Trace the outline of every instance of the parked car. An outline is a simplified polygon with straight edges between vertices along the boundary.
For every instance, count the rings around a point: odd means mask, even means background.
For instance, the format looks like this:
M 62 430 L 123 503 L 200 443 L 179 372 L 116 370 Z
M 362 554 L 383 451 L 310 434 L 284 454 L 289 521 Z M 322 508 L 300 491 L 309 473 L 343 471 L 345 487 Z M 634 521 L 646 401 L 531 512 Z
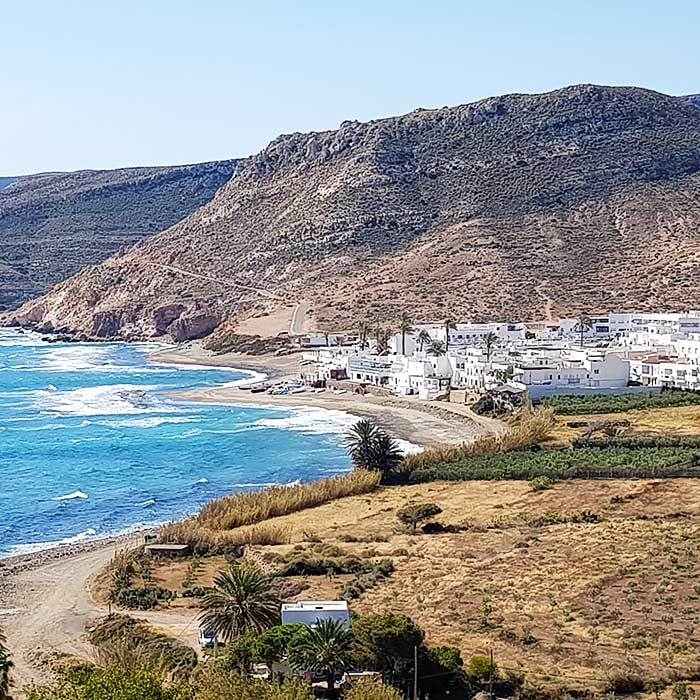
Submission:
M 217 634 L 213 631 L 200 628 L 199 637 L 199 642 L 200 646 L 204 649 L 209 648 L 217 648 L 219 645 Z

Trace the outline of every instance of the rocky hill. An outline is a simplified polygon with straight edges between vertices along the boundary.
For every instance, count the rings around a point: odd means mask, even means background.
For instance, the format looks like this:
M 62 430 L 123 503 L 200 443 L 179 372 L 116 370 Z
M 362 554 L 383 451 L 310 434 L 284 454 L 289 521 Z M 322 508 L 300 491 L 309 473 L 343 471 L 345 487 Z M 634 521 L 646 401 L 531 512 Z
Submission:
M 691 95 L 685 96 L 684 100 L 685 99 L 695 106 L 700 108 L 700 94 L 696 94 L 698 95 Z
M 235 168 L 236 160 L 195 165 L 46 174 L 17 178 L 0 178 L 0 309 L 11 308 L 46 291 L 52 286 L 76 273 L 87 264 L 94 264 L 180 221 L 213 197 L 217 189 L 229 180 Z
M 686 101 L 643 89 L 582 85 L 540 95 L 507 95 L 452 108 L 425 110 L 368 123 L 345 122 L 334 132 L 282 135 L 260 153 L 244 161 L 233 178 L 211 202 L 171 228 L 57 286 L 46 296 L 25 305 L 7 320 L 42 328 L 66 329 L 98 337 L 145 337 L 170 333 L 176 340 L 205 334 L 224 318 L 242 318 L 304 299 L 309 303 L 317 326 L 329 328 L 350 325 L 359 318 L 392 322 L 405 310 L 417 320 L 445 317 L 535 319 L 583 310 L 700 307 L 700 111 Z

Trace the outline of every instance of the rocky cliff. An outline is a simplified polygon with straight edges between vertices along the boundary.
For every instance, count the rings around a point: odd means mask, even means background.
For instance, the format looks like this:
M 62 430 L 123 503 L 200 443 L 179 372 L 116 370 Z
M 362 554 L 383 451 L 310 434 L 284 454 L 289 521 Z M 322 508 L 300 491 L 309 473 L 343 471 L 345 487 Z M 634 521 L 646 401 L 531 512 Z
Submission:
M 218 188 L 228 181 L 234 172 L 236 160 L 185 166 L 53 173 L 17 178 L 0 178 L 0 309 L 12 308 L 46 291 L 53 285 L 71 276 L 88 264 L 94 264 L 180 221 L 212 198 Z
M 212 201 L 175 226 L 55 287 L 48 295 L 25 305 L 8 320 L 45 328 L 66 329 L 100 337 L 150 337 L 168 333 L 178 339 L 205 334 L 224 318 L 239 318 L 303 299 L 310 303 L 317 325 L 327 328 L 350 325 L 358 319 L 393 321 L 405 310 L 417 320 L 443 317 L 535 319 L 583 310 L 699 307 L 700 295 L 700 111 L 686 101 L 642 89 L 580 85 L 541 95 L 507 95 L 452 108 L 425 110 L 368 123 L 345 122 L 334 132 L 282 135 L 260 153 L 246 160 Z

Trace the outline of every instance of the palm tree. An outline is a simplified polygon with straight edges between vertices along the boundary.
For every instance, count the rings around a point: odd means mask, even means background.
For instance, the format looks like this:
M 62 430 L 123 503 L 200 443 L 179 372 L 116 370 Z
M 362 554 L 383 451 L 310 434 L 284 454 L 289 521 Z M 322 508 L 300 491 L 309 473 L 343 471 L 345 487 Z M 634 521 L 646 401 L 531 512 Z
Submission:
M 449 334 L 450 330 L 456 330 L 456 323 L 453 319 L 447 318 L 443 324 L 445 328 L 445 336 L 446 334 L 445 343 L 445 351 L 449 350 Z
M 373 447 L 379 429 L 374 423 L 367 419 L 361 419 L 355 423 L 346 436 L 344 443 L 354 465 L 358 468 L 369 468 L 373 455 Z
M 293 666 L 303 672 L 309 671 L 323 674 L 326 680 L 330 697 L 337 697 L 335 682 L 336 673 L 345 669 L 350 662 L 351 654 L 351 635 L 340 620 L 325 619 L 318 621 L 316 627 L 311 629 L 304 640 L 293 648 L 292 659 Z
M 583 348 L 584 344 L 584 335 L 586 331 L 592 328 L 593 324 L 592 320 L 585 315 L 581 315 L 579 318 L 575 327 L 575 331 L 580 332 L 580 347 Z
M 378 326 L 375 330 L 375 337 L 377 344 L 377 353 L 381 355 L 387 352 L 389 348 L 389 340 L 391 336 L 391 330 Z
M 424 329 L 419 332 L 418 336 L 418 340 L 420 343 L 420 350 L 422 353 L 424 344 L 432 342 L 432 338 L 427 330 Z
M 351 428 L 345 439 L 345 446 L 356 468 L 380 471 L 384 477 L 396 468 L 403 458 L 403 454 L 395 439 L 390 436 L 368 419 L 361 419 Z
M 414 329 L 412 323 L 412 322 L 406 313 L 403 313 L 400 320 L 399 326 L 399 330 L 402 336 L 402 355 L 405 355 L 405 338 L 407 333 L 411 333 Z
M 490 362 L 493 347 L 497 345 L 499 338 L 495 333 L 491 331 L 485 336 L 484 341 L 486 350 L 487 358 L 487 362 Z
M 370 325 L 365 321 L 361 321 L 358 326 L 358 332 L 360 344 L 360 349 L 365 350 L 368 345 L 368 338 L 370 331 Z
M 13 667 L 13 664 L 10 658 L 9 653 L 6 647 L 6 638 L 0 629 L 0 700 L 4 700 L 9 697 L 10 679 L 10 672 Z
M 439 356 L 444 355 L 446 351 L 445 343 L 439 340 L 435 340 L 430 343 L 428 349 L 428 353 L 436 357 Z
M 220 635 L 224 641 L 229 641 L 248 632 L 259 633 L 279 623 L 280 602 L 271 590 L 271 578 L 255 567 L 250 565 L 232 566 L 228 570 L 220 572 L 214 582 L 214 589 L 203 598 L 202 611 L 199 618 L 203 627 Z

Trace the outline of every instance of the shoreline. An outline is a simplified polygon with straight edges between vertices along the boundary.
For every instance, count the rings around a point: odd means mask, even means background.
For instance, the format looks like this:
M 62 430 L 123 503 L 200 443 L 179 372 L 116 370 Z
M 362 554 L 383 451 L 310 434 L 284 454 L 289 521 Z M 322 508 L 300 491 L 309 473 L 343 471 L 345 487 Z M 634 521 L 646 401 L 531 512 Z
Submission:
M 297 394 L 290 396 L 276 396 L 265 394 L 252 394 L 239 388 L 239 384 L 249 381 L 245 379 L 213 387 L 169 392 L 170 397 L 190 403 L 202 403 L 289 410 L 315 408 L 333 412 L 340 412 L 355 418 L 370 418 L 399 441 L 414 447 L 427 448 L 460 443 L 471 440 L 487 432 L 499 432 L 502 426 L 500 422 L 478 416 L 458 405 L 439 406 L 434 403 L 396 397 L 379 397 L 371 395 Z M 186 345 L 160 349 L 148 356 L 150 361 L 173 366 L 239 370 L 252 373 L 250 383 L 265 380 L 275 382 L 295 378 L 299 353 L 280 356 L 253 356 L 230 353 L 218 355 L 205 350 L 195 341 Z M 0 557 L 0 602 L 3 594 L 3 581 L 18 572 L 102 549 L 129 544 L 157 530 L 152 526 L 106 535 L 69 543 L 56 543 L 44 549 Z
M 55 546 L 44 550 L 0 558 L 0 626 L 6 634 L 15 664 L 14 675 L 20 686 L 45 680 L 45 671 L 37 667 L 35 657 L 37 650 L 62 652 L 87 657 L 92 651 L 83 638 L 85 627 L 108 610 L 90 598 L 90 583 L 109 562 L 118 550 L 143 543 L 144 535 L 156 530 L 152 527 L 126 533 Z M 285 397 L 249 393 L 232 384 L 172 393 L 173 398 L 189 402 L 291 409 L 313 408 L 341 412 L 354 417 L 368 417 L 397 438 L 425 448 L 468 441 L 488 432 L 501 432 L 506 428 L 502 423 L 475 415 L 465 406 L 391 397 L 303 393 Z M 161 349 L 148 357 L 153 362 L 175 365 L 234 369 L 265 375 L 271 383 L 296 376 L 299 355 L 250 357 L 236 354 L 215 355 L 204 350 L 197 344 L 191 343 L 184 347 Z M 260 381 L 254 375 L 249 381 Z
M 414 398 L 386 397 L 352 394 L 334 394 L 329 391 L 317 394 L 301 393 L 288 396 L 270 395 L 266 393 L 252 394 L 235 386 L 220 386 L 171 393 L 174 398 L 189 402 L 278 409 L 293 409 L 316 408 L 345 413 L 356 418 L 371 418 L 382 428 L 398 439 L 423 448 L 440 447 L 448 444 L 452 445 L 470 441 L 487 432 L 501 432 L 506 428 L 500 421 L 476 415 L 465 405 L 425 401 Z M 151 360 L 166 364 L 223 367 L 266 374 L 268 380 L 274 382 L 295 378 L 298 374 L 298 354 L 254 357 L 232 353 L 217 355 L 203 349 L 194 342 L 187 346 L 159 352 L 151 356 Z

